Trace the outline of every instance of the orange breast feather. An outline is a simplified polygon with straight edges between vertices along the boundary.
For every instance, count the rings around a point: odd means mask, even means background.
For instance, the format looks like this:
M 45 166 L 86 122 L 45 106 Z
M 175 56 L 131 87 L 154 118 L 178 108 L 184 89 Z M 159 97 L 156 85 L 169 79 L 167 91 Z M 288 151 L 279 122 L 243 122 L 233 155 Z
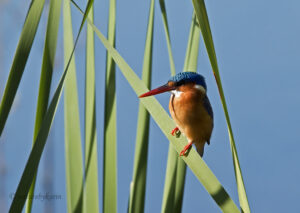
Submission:
M 204 147 L 205 142 L 209 141 L 213 127 L 213 120 L 209 115 L 203 104 L 205 93 L 195 88 L 194 89 L 194 84 L 187 84 L 178 89 L 182 92 L 178 98 L 172 94 L 170 100 L 169 105 L 169 109 L 172 117 L 176 123 L 181 132 L 187 137 L 189 141 L 194 143 L 198 150 L 198 146 Z

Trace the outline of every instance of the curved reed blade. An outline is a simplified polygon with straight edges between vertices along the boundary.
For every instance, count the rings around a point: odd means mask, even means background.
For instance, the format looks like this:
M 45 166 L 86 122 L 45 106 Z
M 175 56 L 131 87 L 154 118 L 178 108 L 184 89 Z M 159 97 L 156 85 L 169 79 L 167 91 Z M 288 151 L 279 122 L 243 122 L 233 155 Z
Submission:
M 46 113 L 39 132 L 30 154 L 24 170 L 16 192 L 9 211 L 10 213 L 21 212 L 23 208 L 25 203 L 25 199 L 28 193 L 31 185 L 34 178 L 34 174 L 36 173 L 42 153 L 50 130 L 59 101 L 64 83 L 67 72 L 68 74 L 68 70 L 76 45 L 77 45 L 79 36 L 81 32 L 89 11 L 93 3 L 93 0 L 89 0 L 85 11 L 83 17 L 78 34 L 77 35 L 73 49 L 63 74 L 60 80 L 57 88 L 51 101 L 48 109 Z M 23 197 L 24 199 L 19 199 Z
M 195 72 L 197 71 L 199 47 L 200 35 L 200 30 L 195 13 L 193 13 L 189 36 L 185 58 L 184 66 L 183 70 L 186 71 L 190 71 Z
M 169 30 L 167 16 L 166 8 L 164 0 L 159 0 L 161 12 L 165 33 L 167 45 L 169 57 L 169 59 L 171 74 L 172 76 L 176 74 L 175 67 L 175 65 L 172 52 L 171 43 L 169 32 Z
M 204 0 L 193 0 L 193 3 L 199 23 L 204 41 L 210 61 L 212 68 L 216 81 L 218 88 L 222 104 L 224 111 L 227 124 L 228 128 L 230 143 L 236 179 L 241 210 L 245 213 L 249 213 L 250 209 L 243 179 L 239 161 L 232 129 L 229 115 L 227 107 L 224 93 L 219 72 L 216 55 L 213 41 L 206 9 Z
M 185 171 L 181 169 L 183 167 L 181 167 L 177 171 L 178 162 L 183 160 L 178 158 L 178 154 L 177 153 L 174 149 L 171 143 L 170 142 L 169 147 L 167 165 L 166 173 L 165 178 L 165 183 L 164 188 L 162 205 L 161 212 L 174 212 L 175 209 L 174 206 L 175 205 L 174 200 L 175 199 L 174 194 L 176 190 L 176 185 L 177 175 L 181 176 L 185 175 Z M 170 34 L 169 35 L 169 30 L 166 7 L 164 0 L 159 0 L 162 18 L 165 34 L 168 52 L 169 58 L 170 68 L 171 74 L 172 76 L 176 74 L 175 67 L 175 65 L 172 52 Z
M 46 35 L 44 48 L 43 53 L 43 59 L 40 79 L 38 100 L 37 101 L 37 106 L 34 131 L 33 144 L 36 139 L 37 135 L 39 131 L 47 109 L 49 100 L 51 83 L 56 51 L 57 39 L 61 8 L 61 0 L 51 0 L 50 3 L 48 19 Z M 26 213 L 30 213 L 32 208 L 32 204 L 34 199 L 28 199 L 26 207 Z M 31 186 L 28 197 L 33 197 L 34 193 L 35 183 L 36 178 L 35 177 Z
M 116 109 L 116 94 L 115 63 L 111 57 L 110 53 L 107 51 L 106 66 L 106 74 L 105 97 L 104 134 L 103 165 L 103 213 L 117 213 L 117 137 L 116 139 L 117 133 L 116 126 L 117 128 Z M 108 40 L 111 46 L 115 46 L 115 31 L 116 23 L 115 25 L 116 13 L 116 0 L 110 0 L 109 12 L 108 25 Z
M 200 29 L 198 24 L 196 18 L 195 14 L 193 14 L 190 30 L 188 43 L 187 46 L 186 54 L 184 66 L 184 71 L 190 71 L 195 72 L 197 71 L 198 59 L 199 47 L 200 33 Z M 181 160 L 179 160 L 177 166 L 176 188 L 174 198 L 174 212 L 180 213 L 182 208 L 183 196 L 185 179 L 186 171 L 186 164 Z
M 182 209 L 183 200 L 185 183 L 186 170 L 186 166 L 185 162 L 181 159 L 178 159 L 176 171 L 176 181 L 175 185 L 174 204 L 174 213 L 181 213 Z M 176 155 L 178 156 L 178 154 L 176 151 Z
M 28 11 L 20 37 L 20 38 L 15 54 L 12 65 L 6 85 L 2 100 L 0 106 L 0 136 L 1 136 L 9 113 L 12 105 L 19 85 L 21 80 L 26 63 L 33 43 L 40 19 L 44 6 L 45 0 L 32 0 L 30 7 Z
M 178 155 L 171 142 L 169 145 L 168 157 L 166 171 L 165 182 L 163 196 L 161 212 L 163 213 L 166 212 L 175 212 L 175 195 L 176 187 L 177 173 L 177 169 L 178 161 L 181 159 L 178 159 Z
M 140 213 L 144 212 L 145 195 L 146 187 L 147 162 L 148 156 L 148 150 L 149 122 L 150 118 L 149 114 L 142 104 L 140 104 L 139 109 L 137 127 L 136 143 L 135 152 L 134 163 L 133 178 L 131 184 L 128 211 L 129 213 L 140 212 Z M 142 77 L 143 82 L 149 87 L 151 87 L 152 60 L 153 39 L 154 23 L 154 9 L 155 1 L 151 0 L 149 13 L 146 42 L 145 44 L 144 59 Z
M 94 42 L 94 32 L 89 24 L 87 27 L 86 54 L 86 69 L 85 92 L 85 171 L 84 206 L 84 212 L 99 212 L 99 203 L 98 180 L 98 162 L 97 145 L 96 122 L 96 104 L 95 81 L 95 65 Z M 94 8 L 92 7 L 88 17 L 93 23 L 94 17 Z
M 78 104 L 78 97 L 77 88 L 76 73 L 75 54 L 71 60 L 65 82 L 64 97 L 64 111 L 65 133 L 65 155 L 66 177 L 67 206 L 68 212 L 81 211 L 83 202 L 82 195 L 83 166 L 81 142 L 80 126 L 80 122 Z M 73 46 L 73 37 L 72 22 L 70 4 L 69 0 L 63 0 L 63 9 L 64 49 L 64 62 L 66 66 L 70 56 L 72 52 Z

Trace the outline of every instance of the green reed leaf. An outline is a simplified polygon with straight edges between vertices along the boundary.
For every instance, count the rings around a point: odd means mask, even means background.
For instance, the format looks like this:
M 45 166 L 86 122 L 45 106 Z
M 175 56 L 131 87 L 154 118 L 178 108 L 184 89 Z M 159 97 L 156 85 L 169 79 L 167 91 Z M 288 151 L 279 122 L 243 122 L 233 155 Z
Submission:
M 99 212 L 99 203 L 98 180 L 98 162 L 97 145 L 96 122 L 96 104 L 95 81 L 95 57 L 94 50 L 94 32 L 90 25 L 87 25 L 86 55 L 86 67 L 85 90 L 85 171 L 84 206 L 84 212 Z M 88 17 L 93 23 L 94 18 L 93 7 L 92 7 Z
M 58 104 L 61 94 L 64 83 L 73 54 L 78 41 L 79 36 L 81 32 L 89 11 L 93 3 L 93 0 L 89 0 L 85 12 L 83 13 L 83 17 L 78 34 L 77 35 L 74 46 L 65 69 L 63 74 L 60 80 L 57 88 L 51 101 L 48 109 L 46 113 L 39 132 L 30 154 L 29 158 L 27 162 L 20 181 L 16 192 L 9 210 L 10 213 L 21 212 L 24 206 L 26 198 L 38 167 L 43 150 L 51 127 Z
M 178 159 L 178 155 L 171 144 L 170 142 L 169 147 L 167 165 L 164 188 L 162 206 L 161 212 L 174 212 L 174 204 L 175 206 L 174 199 L 174 195 L 176 186 L 177 174 L 180 176 L 182 172 L 186 172 L 182 170 L 177 170 L 177 166 L 178 162 L 183 160 Z M 171 75 L 175 75 L 176 73 L 175 69 L 175 65 L 172 52 L 170 34 L 169 35 L 169 30 L 166 7 L 164 0 L 159 0 L 162 18 L 165 34 L 168 51 L 170 67 Z
M 149 128 L 149 122 L 150 118 L 149 114 L 142 104 L 140 104 L 139 109 L 137 127 L 136 143 L 135 152 L 134 162 L 133 177 L 131 184 L 130 191 L 128 213 L 140 213 L 144 212 L 145 195 L 146 187 L 147 162 L 148 158 L 148 150 Z M 152 60 L 153 41 L 154 21 L 154 9 L 155 1 L 151 0 L 148 22 L 147 32 L 144 55 L 144 59 L 142 77 L 143 82 L 149 87 L 151 86 Z
M 224 111 L 228 129 L 233 161 L 238 192 L 241 210 L 245 213 L 250 213 L 250 209 L 248 201 L 245 187 L 243 179 L 239 161 L 232 129 L 229 115 L 223 89 L 219 72 L 215 50 L 211 31 L 207 14 L 204 0 L 193 0 L 193 3 L 199 23 L 204 41 L 209 58 L 216 81 L 218 88 L 222 104 Z
M 189 71 L 196 72 L 197 70 L 198 61 L 199 49 L 200 31 L 195 14 L 193 14 L 190 30 L 185 59 L 184 67 L 184 71 Z M 185 179 L 186 171 L 186 164 L 181 160 L 179 160 L 177 166 L 176 187 L 174 198 L 174 212 L 180 213 L 182 208 L 183 196 Z
M 76 76 L 76 71 L 75 56 L 73 56 L 70 62 L 69 69 L 65 82 L 64 97 L 64 111 L 65 133 L 65 155 L 66 177 L 67 205 L 68 212 L 81 212 L 83 207 L 82 206 L 83 200 L 82 195 L 83 165 L 83 161 L 81 144 L 80 123 L 78 103 L 78 98 Z M 70 55 L 72 55 L 73 43 L 73 37 L 72 22 L 70 4 L 69 0 L 63 0 L 63 12 L 64 18 L 63 22 L 64 28 L 64 60 L 65 66 L 67 66 Z
M 110 53 L 107 51 L 106 66 L 106 72 L 105 95 L 104 136 L 104 140 L 103 173 L 103 213 L 117 213 L 117 139 L 116 137 L 117 133 L 116 126 L 117 128 L 116 111 L 116 94 L 115 63 L 111 57 Z M 116 25 L 115 21 L 116 17 L 116 0 L 110 0 L 109 12 L 108 25 L 108 39 L 111 45 L 115 47 L 115 29 Z
M 20 38 L 15 54 L 6 85 L 2 100 L 0 106 L 0 137 L 2 133 L 9 113 L 12 105 L 19 85 L 24 71 L 25 67 L 32 45 L 38 26 L 43 9 L 45 0 L 32 0 L 25 20 L 23 28 L 21 33 Z
M 50 3 L 48 19 L 46 35 L 44 48 L 43 53 L 43 59 L 40 79 L 38 100 L 37 101 L 37 106 L 34 131 L 33 144 L 36 139 L 37 135 L 39 131 L 47 109 L 49 100 L 51 83 L 56 51 L 57 39 L 61 8 L 61 0 L 55 1 L 56 0 L 51 0 Z M 26 213 L 30 213 L 32 208 L 32 204 L 34 199 L 28 199 L 26 207 Z M 35 183 L 35 177 L 29 191 L 28 198 L 33 197 L 34 193 Z

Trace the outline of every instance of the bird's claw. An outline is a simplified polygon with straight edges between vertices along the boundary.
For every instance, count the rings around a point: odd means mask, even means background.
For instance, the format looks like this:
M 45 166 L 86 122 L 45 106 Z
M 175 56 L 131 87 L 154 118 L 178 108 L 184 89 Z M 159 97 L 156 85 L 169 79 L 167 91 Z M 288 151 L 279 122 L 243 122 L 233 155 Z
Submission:
M 191 148 L 192 146 L 192 142 L 189 142 L 180 153 L 180 156 L 185 156 Z
M 186 150 L 182 150 L 180 153 L 180 156 L 184 156 L 186 152 Z
M 178 137 L 179 137 L 181 133 L 178 127 L 175 127 L 171 132 L 172 135 Z
M 171 133 L 174 137 L 175 132 L 176 134 L 178 130 L 179 132 L 179 128 L 177 127 L 175 127 L 171 132 Z

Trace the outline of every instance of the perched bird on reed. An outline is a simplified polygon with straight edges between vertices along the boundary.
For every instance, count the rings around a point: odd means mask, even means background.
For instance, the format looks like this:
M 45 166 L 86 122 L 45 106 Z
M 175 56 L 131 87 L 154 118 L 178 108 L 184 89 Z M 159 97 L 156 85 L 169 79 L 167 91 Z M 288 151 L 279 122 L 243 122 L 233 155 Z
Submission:
M 174 76 L 164 85 L 150 91 L 139 96 L 141 98 L 162 93 L 165 92 L 170 91 L 171 95 L 169 103 L 169 110 L 172 117 L 176 124 L 176 128 L 172 129 L 171 135 L 181 132 L 187 137 L 188 143 L 181 152 L 180 156 L 186 155 L 192 146 L 193 143 L 201 157 L 203 156 L 205 143 L 210 144 L 210 139 L 213 128 L 213 111 L 207 95 L 206 96 L 207 87 L 203 76 L 194 72 L 181 72 Z

